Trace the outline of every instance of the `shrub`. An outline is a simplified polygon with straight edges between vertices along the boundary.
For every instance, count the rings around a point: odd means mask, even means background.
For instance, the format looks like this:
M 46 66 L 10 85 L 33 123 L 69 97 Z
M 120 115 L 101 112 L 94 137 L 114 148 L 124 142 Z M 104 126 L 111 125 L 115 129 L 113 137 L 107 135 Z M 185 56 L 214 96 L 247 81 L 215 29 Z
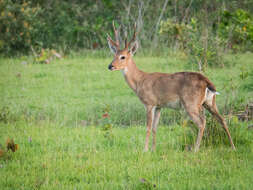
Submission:
M 222 12 L 221 17 L 221 21 L 219 25 L 218 26 L 218 33 L 220 37 L 226 41 L 227 41 L 227 48 L 232 48 L 232 49 L 237 51 L 248 50 L 252 50 L 253 40 L 253 17 L 250 13 L 246 11 L 241 9 L 237 9 L 236 11 L 232 12 L 230 12 L 226 10 Z
M 39 52 L 42 48 L 49 49 L 61 50 L 61 52 L 66 52 L 70 50 L 82 48 L 93 48 L 95 49 L 101 47 L 101 44 L 106 44 L 105 32 L 108 28 L 107 20 L 112 20 L 108 12 L 99 12 L 98 7 L 95 3 L 87 2 L 72 2 L 72 3 L 65 1 L 24 1 L 0 0 L 0 53 L 7 55 L 10 55 L 20 53 L 28 53 L 32 48 Z
M 190 63 L 192 63 L 199 67 L 199 70 L 204 70 L 207 65 L 217 66 L 218 65 L 222 65 L 223 61 L 222 57 L 219 52 L 219 48 L 222 44 L 221 39 L 214 35 L 208 27 L 209 26 L 202 26 L 200 22 L 196 18 L 192 18 L 188 24 L 183 23 L 179 23 L 173 22 L 170 18 L 165 21 L 161 22 L 160 30 L 160 34 L 168 39 L 168 43 L 177 48 L 175 49 L 180 49 L 188 53 Z M 204 36 L 203 30 L 209 30 L 208 37 Z M 208 45 L 205 47 L 205 43 Z
M 38 16 L 41 12 L 41 7 L 31 7 L 31 3 L 27 2 L 20 3 L 14 3 L 10 0 L 5 1 L 0 1 L 0 10 L 1 14 L 0 17 L 0 29 L 1 27 L 0 36 L 0 52 L 8 53 L 15 53 L 15 51 L 20 51 L 24 52 L 28 50 L 36 41 L 37 35 L 39 32 L 37 26 L 40 24 L 38 20 Z

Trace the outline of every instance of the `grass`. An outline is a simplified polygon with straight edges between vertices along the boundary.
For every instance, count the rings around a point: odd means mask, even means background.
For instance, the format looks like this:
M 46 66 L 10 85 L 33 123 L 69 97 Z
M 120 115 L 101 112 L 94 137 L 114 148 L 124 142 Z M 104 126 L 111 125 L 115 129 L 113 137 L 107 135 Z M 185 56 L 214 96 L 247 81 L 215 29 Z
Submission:
M 99 58 L 83 56 L 79 55 L 65 58 L 48 65 L 32 64 L 30 57 L 8 59 L 0 58 L 0 144 L 4 145 L 8 137 L 13 138 L 20 148 L 15 152 L 6 152 L 0 159 L 0 189 L 165 189 L 251 189 L 253 178 L 253 131 L 246 128 L 251 122 L 239 122 L 235 116 L 228 120 L 230 129 L 237 151 L 231 151 L 227 138 L 218 125 L 209 118 L 206 133 L 199 153 L 195 154 L 187 150 L 189 146 L 193 144 L 196 138 L 196 131 L 189 125 L 182 127 L 182 119 L 177 112 L 165 109 L 162 113 L 161 124 L 158 129 L 157 146 L 157 151 L 143 153 L 145 134 L 145 114 L 143 106 L 127 85 L 119 72 L 111 72 L 106 69 L 112 58 L 107 57 Z M 222 68 L 209 68 L 206 74 L 215 84 L 221 94 L 218 98 L 218 104 L 222 113 L 228 113 L 231 106 L 242 108 L 244 104 L 252 98 L 253 93 L 251 89 L 253 73 L 252 64 L 253 54 L 245 54 L 236 57 L 231 55 L 225 58 L 229 64 Z M 140 56 L 135 58 L 137 65 L 145 71 L 175 72 L 185 70 L 191 70 L 186 58 L 176 56 L 172 57 L 150 57 Z M 242 65 L 250 76 L 244 80 L 240 79 Z M 109 119 L 101 117 L 106 111 L 110 114 Z M 106 129 L 102 127 L 108 122 L 113 128 Z M 29 64 L 20 64 L 24 60 Z

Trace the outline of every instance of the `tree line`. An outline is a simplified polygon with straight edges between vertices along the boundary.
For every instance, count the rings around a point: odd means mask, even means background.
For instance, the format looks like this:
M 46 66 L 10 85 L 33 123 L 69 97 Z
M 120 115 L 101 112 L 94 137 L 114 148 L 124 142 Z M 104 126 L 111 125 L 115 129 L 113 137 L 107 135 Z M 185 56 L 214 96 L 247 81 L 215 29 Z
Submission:
M 0 0 L 0 53 L 6 55 L 11 55 L 19 53 L 29 53 L 33 48 L 37 51 L 43 48 L 55 49 L 65 53 L 71 50 L 88 49 L 97 49 L 107 47 L 106 37 L 106 33 L 112 34 L 112 21 L 115 20 L 116 25 L 121 27 L 121 37 L 126 29 L 131 36 L 131 30 L 135 21 L 140 32 L 138 38 L 142 48 L 157 49 L 163 47 L 167 47 L 178 50 L 184 51 L 190 55 L 201 57 L 202 55 L 203 60 L 195 60 L 203 64 L 206 63 L 214 57 L 221 51 L 253 51 L 253 1 L 249 0 L 187 0 L 183 1 L 175 0 L 88 0 L 84 1 L 80 0 L 35 0 L 31 1 L 23 0 Z

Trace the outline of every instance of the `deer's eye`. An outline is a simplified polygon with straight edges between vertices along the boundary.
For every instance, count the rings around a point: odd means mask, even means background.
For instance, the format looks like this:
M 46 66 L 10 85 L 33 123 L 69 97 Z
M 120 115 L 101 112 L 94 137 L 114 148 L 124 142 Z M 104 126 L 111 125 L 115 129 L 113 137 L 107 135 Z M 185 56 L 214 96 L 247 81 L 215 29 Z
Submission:
M 124 60 L 125 58 L 125 56 L 121 55 L 120 58 L 120 60 Z

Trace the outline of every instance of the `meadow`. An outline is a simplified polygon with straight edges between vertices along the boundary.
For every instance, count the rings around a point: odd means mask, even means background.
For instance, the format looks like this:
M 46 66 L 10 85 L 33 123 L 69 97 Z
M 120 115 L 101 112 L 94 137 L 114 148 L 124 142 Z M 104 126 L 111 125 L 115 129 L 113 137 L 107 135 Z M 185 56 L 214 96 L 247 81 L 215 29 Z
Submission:
M 184 114 L 171 110 L 163 110 L 157 134 L 157 150 L 153 152 L 143 152 L 145 136 L 145 112 L 144 107 L 125 82 L 120 72 L 111 72 L 107 68 L 112 60 L 112 56 L 96 53 L 85 52 L 77 54 L 69 55 L 59 60 L 55 60 L 49 64 L 35 64 L 32 57 L 6 58 L 0 58 L 0 148 L 5 149 L 5 143 L 8 138 L 13 138 L 18 147 L 17 152 L 7 151 L 0 158 L 0 189 L 6 190 L 17 189 L 252 189 L 253 173 L 253 130 L 248 128 L 253 122 L 249 121 L 245 122 L 238 120 L 234 113 L 245 108 L 247 102 L 253 101 L 253 54 L 226 55 L 223 67 L 210 67 L 204 72 L 216 86 L 220 94 L 217 98 L 217 104 L 221 113 L 225 116 L 237 150 L 232 152 L 227 138 L 220 126 L 207 114 L 207 128 L 199 152 L 195 154 L 190 150 L 195 141 L 197 132 L 192 123 L 185 119 Z M 134 57 L 136 64 L 141 69 L 148 72 L 161 72 L 196 71 L 197 65 L 188 61 L 187 57 L 181 54 L 174 54 L 158 56 L 149 56 L 145 54 Z

